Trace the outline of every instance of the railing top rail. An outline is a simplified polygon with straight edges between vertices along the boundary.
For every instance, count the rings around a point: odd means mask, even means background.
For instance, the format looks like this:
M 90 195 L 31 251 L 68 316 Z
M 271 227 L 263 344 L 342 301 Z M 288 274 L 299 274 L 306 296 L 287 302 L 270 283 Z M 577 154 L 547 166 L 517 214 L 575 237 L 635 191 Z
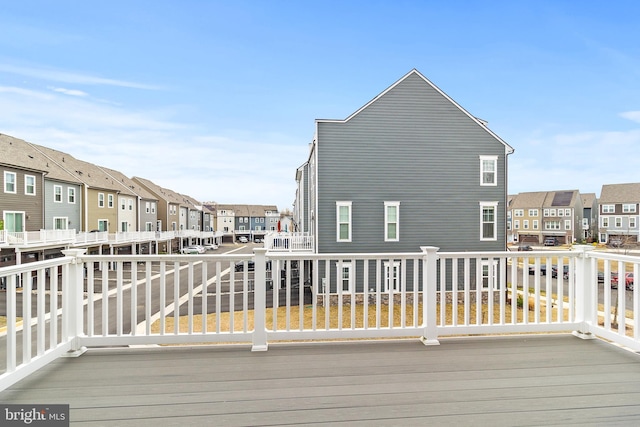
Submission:
M 341 259 L 345 260 L 354 259 L 408 259 L 412 259 L 424 257 L 425 253 L 421 252 L 403 253 L 340 253 L 318 254 L 299 252 L 287 252 L 269 249 L 266 253 L 266 256 L 271 259 L 299 259 L 312 260 Z
M 577 257 L 582 253 L 574 250 L 563 250 L 559 251 L 553 250 L 539 250 L 537 251 L 494 251 L 490 252 L 486 251 L 468 252 L 438 252 L 438 256 L 442 258 L 486 258 L 491 257 L 495 258 L 500 257 L 530 257 L 528 258 L 547 256 L 556 256 Z
M 587 253 L 587 257 L 604 259 L 625 261 L 635 263 L 640 263 L 640 255 L 620 254 L 621 253 L 608 252 L 596 251 L 592 251 Z
M 73 261 L 73 257 L 59 257 L 46 260 L 31 262 L 23 264 L 8 266 L 4 267 L 0 267 L 0 276 L 8 276 L 12 274 L 20 274 L 25 272 L 29 272 L 43 268 L 54 267 L 69 264 Z
M 83 255 L 78 258 L 83 262 L 120 261 L 126 262 L 167 261 L 180 261 L 184 262 L 193 261 L 233 261 L 250 260 L 254 258 L 254 254 L 234 254 L 232 255 L 222 254 L 139 254 L 137 255 Z

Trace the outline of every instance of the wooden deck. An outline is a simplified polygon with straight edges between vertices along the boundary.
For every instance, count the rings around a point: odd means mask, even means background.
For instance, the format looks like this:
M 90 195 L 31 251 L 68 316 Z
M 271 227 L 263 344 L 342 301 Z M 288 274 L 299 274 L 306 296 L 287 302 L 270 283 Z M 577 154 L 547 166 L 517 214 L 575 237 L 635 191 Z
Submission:
M 58 403 L 71 404 L 71 425 L 92 426 L 191 426 L 344 425 L 354 426 L 425 425 L 640 425 L 640 356 L 598 340 L 582 340 L 569 335 L 531 335 L 525 336 L 441 339 L 441 346 L 424 347 L 418 340 L 331 343 L 271 344 L 268 352 L 251 353 L 246 345 L 193 347 L 93 349 L 78 358 L 62 358 L 0 394 L 1 403 L 50 404 Z

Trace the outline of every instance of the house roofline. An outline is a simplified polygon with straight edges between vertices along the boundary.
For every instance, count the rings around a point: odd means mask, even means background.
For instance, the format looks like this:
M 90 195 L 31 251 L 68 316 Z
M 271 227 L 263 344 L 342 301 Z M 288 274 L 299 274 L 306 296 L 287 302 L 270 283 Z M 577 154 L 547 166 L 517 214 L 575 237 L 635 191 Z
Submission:
M 386 89 L 380 93 L 360 108 L 345 119 L 316 119 L 316 127 L 318 123 L 345 123 L 349 121 L 358 114 L 387 93 L 411 75 L 415 74 L 424 80 L 424 81 L 467 116 L 497 140 L 505 146 L 505 154 L 512 154 L 515 150 L 501 138 L 487 127 L 485 121 L 479 119 L 472 115 L 416 69 L 414 68 Z

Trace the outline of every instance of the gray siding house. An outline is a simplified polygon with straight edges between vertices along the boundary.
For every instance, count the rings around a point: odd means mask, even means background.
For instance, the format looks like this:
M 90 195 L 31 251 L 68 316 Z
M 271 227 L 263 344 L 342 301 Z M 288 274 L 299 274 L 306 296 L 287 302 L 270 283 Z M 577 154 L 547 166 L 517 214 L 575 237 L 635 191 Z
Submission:
M 315 136 L 311 146 L 309 159 L 298 171 L 298 200 L 309 200 L 302 206 L 296 206 L 296 224 L 304 231 L 307 225 L 315 238 L 315 252 L 323 253 L 415 252 L 425 245 L 435 246 L 444 251 L 506 250 L 507 157 L 514 150 L 487 127 L 486 123 L 470 114 L 415 69 L 344 120 L 316 120 Z

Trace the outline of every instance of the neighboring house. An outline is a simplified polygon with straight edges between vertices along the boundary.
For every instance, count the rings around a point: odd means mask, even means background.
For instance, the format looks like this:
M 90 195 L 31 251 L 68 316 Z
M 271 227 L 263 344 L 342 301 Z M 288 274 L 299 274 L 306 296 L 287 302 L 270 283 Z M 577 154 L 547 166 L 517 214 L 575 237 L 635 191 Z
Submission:
M 202 208 L 203 216 L 203 231 L 215 231 L 214 211 L 207 205 L 203 204 Z
M 470 114 L 416 70 L 412 70 L 391 86 L 344 120 L 316 120 L 316 129 L 308 160 L 296 172 L 297 188 L 295 211 L 298 230 L 309 230 L 315 237 L 315 251 L 319 253 L 416 252 L 423 246 L 437 246 L 443 251 L 485 251 L 506 249 L 507 157 L 514 150 L 487 127 L 486 123 Z
M 543 243 L 544 236 L 543 227 L 543 207 L 548 194 L 547 192 L 524 192 L 514 196 L 510 206 L 511 226 L 515 242 L 537 244 Z
M 182 197 L 182 205 L 187 208 L 187 220 L 186 229 L 199 231 L 202 230 L 203 214 L 202 204 L 198 201 L 189 196 L 180 194 L 180 197 Z
M 520 193 L 514 197 L 510 207 L 511 215 L 511 224 L 514 234 L 514 241 L 535 244 L 543 244 L 546 238 L 555 238 L 558 244 L 570 244 L 582 238 L 582 230 L 583 206 L 581 196 L 577 189 L 567 191 L 531 192 Z
M 234 206 L 229 204 L 216 204 L 212 206 L 215 211 L 216 222 L 215 225 L 215 229 L 223 233 L 223 239 L 229 241 L 234 242 L 234 235 L 235 213 Z
M 297 169 L 295 178 L 297 183 L 296 194 L 293 206 L 293 221 L 294 229 L 291 231 L 313 234 L 313 230 L 315 206 L 315 198 L 311 196 L 315 193 L 315 184 L 314 180 L 310 179 L 310 173 L 315 171 L 315 158 L 311 155 L 308 160 L 301 166 Z M 313 153 L 313 144 L 310 143 L 311 153 Z
M 638 243 L 638 221 L 640 198 L 640 183 L 626 183 L 624 184 L 610 184 L 602 186 L 599 204 L 599 242 L 617 246 L 629 243 Z
M 567 191 L 554 191 L 548 192 L 543 205 L 543 233 L 545 238 L 550 237 L 555 237 L 559 244 L 571 244 L 577 241 L 577 238 L 582 236 L 582 226 L 583 210 L 582 199 L 578 190 L 569 190 Z
M 136 196 L 122 195 L 118 195 L 118 205 L 120 213 L 119 218 L 120 227 L 118 231 L 156 231 L 158 215 L 157 212 L 158 198 L 141 185 L 118 171 L 101 166 L 100 168 L 111 176 L 122 185 L 130 190 Z
M 175 192 L 162 187 L 149 180 L 139 177 L 133 177 L 132 181 L 138 184 L 145 189 L 158 200 L 157 211 L 157 216 L 156 231 L 177 231 L 179 228 L 179 208 L 181 200 L 181 196 Z
M 598 241 L 598 200 L 595 193 L 581 193 L 583 207 L 582 232 L 582 239 L 586 242 Z
M 507 218 L 506 222 L 507 230 L 507 244 L 513 243 L 517 241 L 517 237 L 512 225 L 512 205 L 516 196 L 514 195 L 507 195 Z
M 84 231 L 102 231 L 115 232 L 119 231 L 118 208 L 118 195 L 135 198 L 133 191 L 128 191 L 111 176 L 94 164 L 79 160 L 69 154 L 38 145 L 32 144 L 38 150 L 48 157 L 50 161 L 54 162 L 84 184 L 83 189 L 85 194 L 82 214 L 83 218 L 82 227 Z

